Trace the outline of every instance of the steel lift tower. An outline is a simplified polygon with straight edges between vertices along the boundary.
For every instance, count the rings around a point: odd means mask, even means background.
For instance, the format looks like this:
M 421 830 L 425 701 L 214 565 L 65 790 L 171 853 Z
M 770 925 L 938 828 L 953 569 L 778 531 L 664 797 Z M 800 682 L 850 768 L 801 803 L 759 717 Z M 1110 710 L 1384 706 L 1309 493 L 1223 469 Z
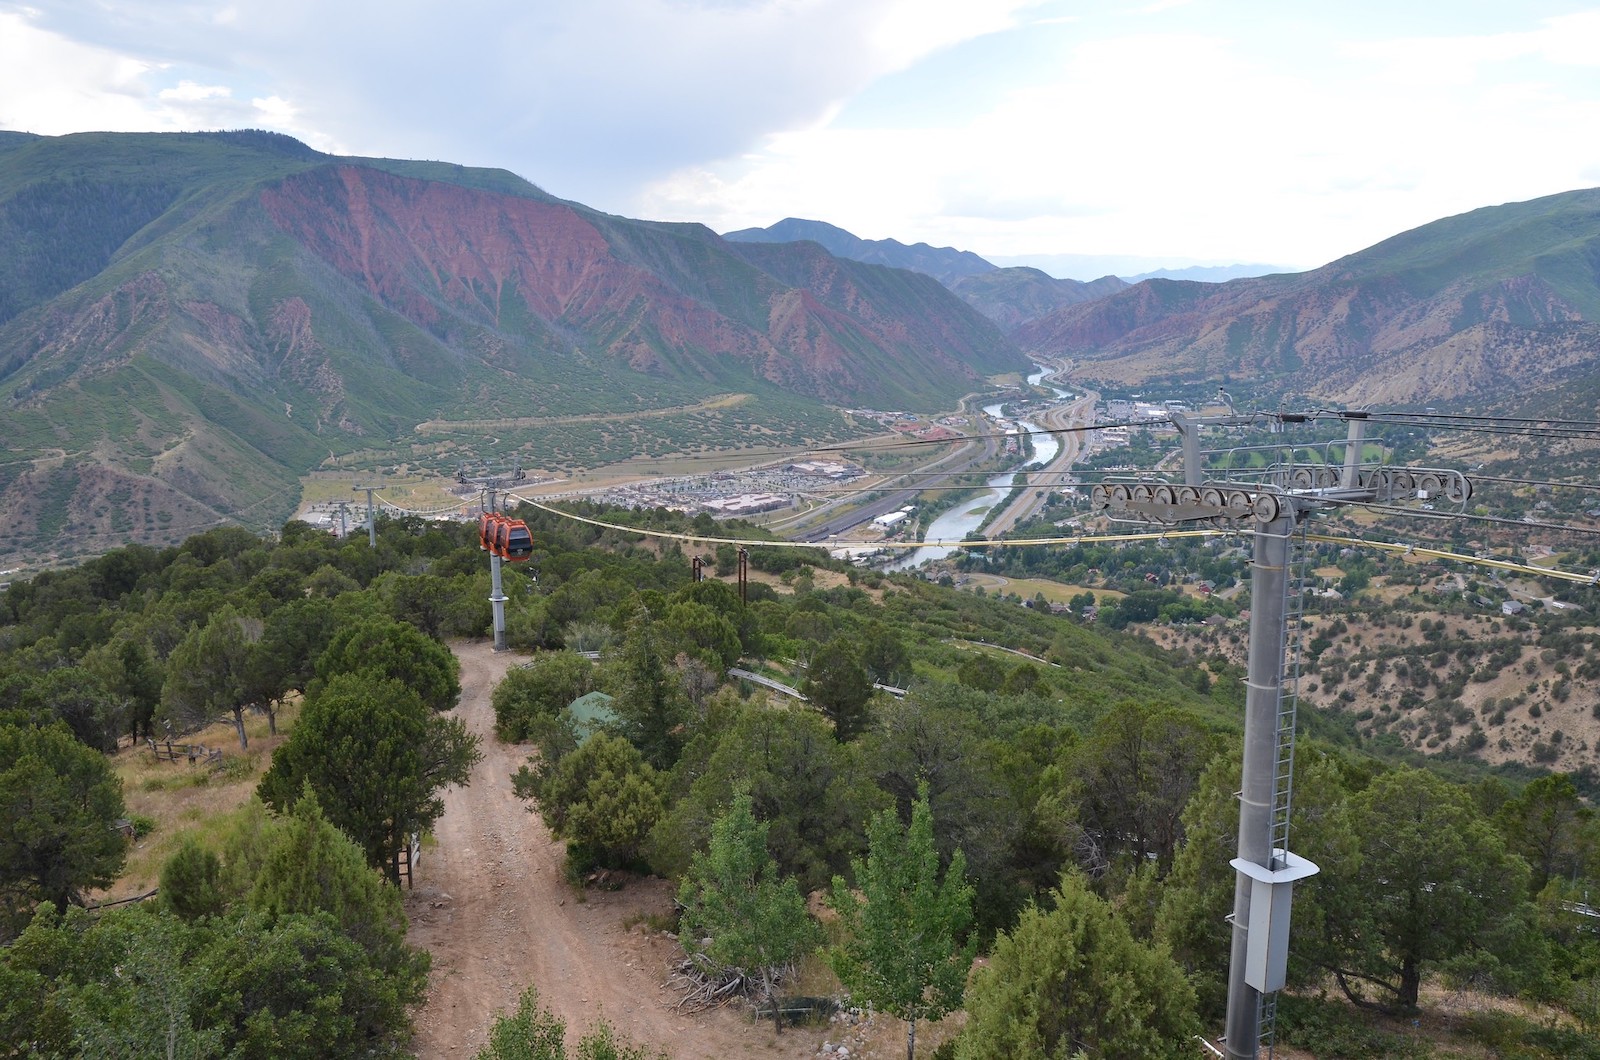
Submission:
M 1091 489 L 1089 506 L 1115 519 L 1170 525 L 1204 522 L 1252 532 L 1251 609 L 1237 857 L 1230 862 L 1237 871 L 1224 1045 L 1231 1060 L 1256 1060 L 1263 1043 L 1272 1056 L 1277 993 L 1285 984 L 1293 883 L 1318 873 L 1318 866 L 1290 852 L 1288 838 L 1292 793 L 1300 592 L 1295 592 L 1290 613 L 1289 570 L 1297 534 L 1304 555 L 1304 520 L 1311 511 L 1338 503 L 1399 503 L 1436 498 L 1463 505 L 1471 496 L 1471 482 L 1457 471 L 1361 464 L 1365 412 L 1340 413 L 1348 425 L 1343 463 L 1273 464 L 1257 482 L 1206 482 L 1199 442 L 1200 428 L 1270 423 L 1274 428 L 1309 420 L 1305 415 L 1284 414 L 1172 417 L 1183 439 L 1184 485 L 1150 479 L 1102 482 Z M 1286 662 L 1294 662 L 1291 681 L 1285 682 Z M 1297 636 L 1290 641 L 1291 619 Z
M 366 526 L 369 539 L 369 548 L 376 549 L 374 491 L 385 488 L 384 484 L 380 483 L 375 485 L 353 486 L 353 492 L 360 492 L 365 491 L 366 495 L 367 511 Z
M 457 482 L 478 486 L 484 493 L 483 512 L 490 513 L 496 511 L 497 494 L 508 490 L 514 482 L 526 479 L 526 473 L 520 466 L 520 456 L 514 460 L 512 470 L 504 475 L 468 476 L 465 464 L 458 467 Z M 490 551 L 491 590 L 489 600 L 491 604 L 494 642 L 494 652 L 507 651 L 505 613 L 505 603 L 507 599 L 503 591 L 502 572 L 502 558 Z

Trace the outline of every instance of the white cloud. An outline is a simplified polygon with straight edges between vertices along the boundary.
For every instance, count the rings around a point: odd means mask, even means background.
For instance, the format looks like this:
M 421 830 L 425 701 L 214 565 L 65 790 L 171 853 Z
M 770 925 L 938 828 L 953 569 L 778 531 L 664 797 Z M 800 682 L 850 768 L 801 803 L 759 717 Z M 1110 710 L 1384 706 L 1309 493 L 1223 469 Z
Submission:
M 765 148 L 724 165 L 700 166 L 655 185 L 638 201 L 657 217 L 697 216 L 720 228 L 770 224 L 785 213 L 828 219 L 863 235 L 948 242 L 996 255 L 1044 252 L 1167 255 L 1312 267 L 1433 219 L 1485 205 L 1587 186 L 1600 160 L 1600 86 L 1557 85 L 1525 65 L 1507 79 L 1495 64 L 1547 57 L 1563 29 L 1580 38 L 1600 17 L 1584 16 L 1571 25 L 1552 20 L 1529 32 L 1355 47 L 1333 34 L 1274 49 L 1224 26 L 1198 33 L 1085 35 L 1060 56 L 1058 76 L 1012 92 L 971 120 L 921 131 L 819 129 L 769 140 Z
M 1560 0 L 1426 13 L 1372 3 L 1252 6 L 1247 14 L 1222 5 L 1160 0 L 518 0 L 284 0 L 214 4 L 183 0 L 55 0 L 39 10 L 0 0 L 0 126 L 44 132 L 261 126 L 293 134 L 326 151 L 432 158 L 510 168 L 561 195 L 620 213 L 704 222 L 720 230 L 771 223 L 787 214 L 823 218 L 866 236 L 921 240 L 993 253 L 1122 253 L 1311 266 L 1451 212 L 1595 183 L 1600 167 L 1600 9 L 1572 11 Z
M 37 27 L 26 14 L 0 11 L 0 128 L 51 134 L 85 130 L 123 130 L 152 128 L 142 80 L 152 65 L 102 48 L 84 45 Z
M 161 90 L 158 94 L 159 99 L 170 102 L 189 103 L 210 100 L 231 98 L 232 92 L 228 87 L 217 85 L 202 85 L 193 81 L 183 80 L 176 87 Z
M 640 182 L 707 158 L 726 157 L 754 146 L 768 133 L 828 123 L 842 102 L 885 73 L 905 67 L 930 51 L 1007 26 L 1035 0 L 772 0 L 713 4 L 691 0 L 546 0 L 535 5 L 488 0 L 445 6 L 426 0 L 354 0 L 338 4 L 301 0 L 229 7 L 220 13 L 180 0 L 56 0 L 40 21 L 78 37 L 193 74 L 196 82 L 227 85 L 233 96 L 287 100 L 301 125 L 363 153 L 410 154 L 512 168 L 560 193 L 617 208 Z

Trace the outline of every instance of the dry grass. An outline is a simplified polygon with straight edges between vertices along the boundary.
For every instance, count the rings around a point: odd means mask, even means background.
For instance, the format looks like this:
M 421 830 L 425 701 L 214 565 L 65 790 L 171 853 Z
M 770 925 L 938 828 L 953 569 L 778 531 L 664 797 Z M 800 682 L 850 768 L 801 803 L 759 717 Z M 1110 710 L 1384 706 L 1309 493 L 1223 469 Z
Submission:
M 279 736 L 269 736 L 265 715 L 246 717 L 249 749 L 241 752 L 232 721 L 219 722 L 187 737 L 184 741 L 222 749 L 224 760 L 221 768 L 195 764 L 157 761 L 146 746 L 122 748 L 113 758 L 113 769 L 121 780 L 128 814 L 154 821 L 154 827 L 132 845 L 122 876 L 96 899 L 109 901 L 144 893 L 157 886 L 162 866 L 185 835 L 195 835 L 203 843 L 217 847 L 254 793 L 260 778 L 270 764 L 271 755 L 299 712 L 298 700 L 278 711 Z
M 380 495 L 394 504 L 419 510 L 436 508 L 459 502 L 460 498 L 449 492 L 447 487 L 455 485 L 454 479 L 439 477 L 411 477 L 375 476 L 370 473 L 339 473 L 326 471 L 300 477 L 301 495 L 300 510 L 304 510 L 315 504 L 346 502 L 351 504 L 351 524 L 365 518 L 365 494 L 354 490 L 356 484 L 371 484 L 381 480 L 385 486 Z
M 1064 603 L 1086 591 L 1092 593 L 1100 603 L 1122 599 L 1126 594 L 1117 590 L 1072 584 L 1041 578 L 1012 578 L 977 572 L 969 572 L 963 575 L 958 587 L 968 589 L 982 588 L 987 591 L 1018 595 L 1029 600 L 1040 594 L 1050 603 Z

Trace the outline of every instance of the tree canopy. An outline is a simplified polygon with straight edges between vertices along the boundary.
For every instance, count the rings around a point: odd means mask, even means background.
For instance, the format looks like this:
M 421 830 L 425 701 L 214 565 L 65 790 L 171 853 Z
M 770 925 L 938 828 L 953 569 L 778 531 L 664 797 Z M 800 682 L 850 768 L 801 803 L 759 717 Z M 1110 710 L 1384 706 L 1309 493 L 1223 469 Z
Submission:
M 335 632 L 317 661 L 317 678 L 308 692 L 314 692 L 339 674 L 365 673 L 376 679 L 391 679 L 410 689 L 432 711 L 445 711 L 454 706 L 460 697 L 459 664 L 447 647 L 426 635 L 410 624 L 380 617 L 371 617 L 345 625 Z
M 1528 873 L 1527 863 L 1507 852 L 1502 838 L 1480 814 L 1465 791 L 1431 773 L 1415 769 L 1400 769 L 1381 775 L 1351 800 L 1351 828 L 1364 840 L 1357 854 L 1341 867 L 1333 883 L 1351 896 L 1328 926 L 1337 948 L 1331 971 L 1352 1000 L 1367 1000 L 1374 991 L 1379 1003 L 1407 1010 L 1416 1006 L 1425 967 L 1472 950 L 1492 934 L 1496 924 L 1517 911 L 1525 901 Z
M 1068 874 L 1051 898 L 1051 909 L 1029 906 L 1014 929 L 997 939 L 988 965 L 975 975 L 967 996 L 968 1024 L 958 1040 L 957 1056 L 965 1060 L 1023 1056 L 1065 1060 L 1081 1055 L 1136 1060 L 1177 1060 L 1194 1055 L 1193 1034 L 1197 1032 L 1193 990 L 1164 948 L 1139 942 L 1104 901 L 1093 894 L 1083 876 Z
M 913 806 L 910 827 L 903 829 L 894 810 L 879 811 L 868 827 L 868 855 L 851 863 L 856 891 L 841 877 L 834 878 L 830 904 L 839 914 L 846 940 L 830 952 L 830 963 L 855 1000 L 907 1021 L 907 1060 L 914 1060 L 917 1021 L 938 1018 L 959 1007 L 977 944 L 976 936 L 962 941 L 973 920 L 973 889 L 965 879 L 966 859 L 958 849 L 942 873 L 933 835 L 933 822 L 925 787 Z
M 621 868 L 637 863 L 643 844 L 665 809 L 661 779 L 635 747 L 620 737 L 598 731 L 580 747 L 554 763 L 539 763 L 538 768 L 522 767 L 513 779 L 514 789 L 521 798 L 532 798 L 554 836 L 567 841 L 570 861 L 580 872 L 594 866 Z
M 718 975 L 740 974 L 759 984 L 762 993 L 772 1007 L 775 1028 L 782 1029 L 775 993 L 777 975 L 820 942 L 820 929 L 810 917 L 796 880 L 782 875 L 767 850 L 767 826 L 754 818 L 750 796 L 738 795 L 725 815 L 713 825 L 710 844 L 705 854 L 697 854 L 680 887 L 678 898 L 681 910 L 679 937 L 686 951 Z
M 305 789 L 314 792 L 328 818 L 360 846 L 370 864 L 397 880 L 395 857 L 412 833 L 426 830 L 444 812 L 439 790 L 454 784 L 467 784 L 472 766 L 481 758 L 476 740 L 459 719 L 434 713 L 417 694 L 395 680 L 374 678 L 370 673 L 339 673 L 308 700 L 290 737 L 278 750 L 258 789 L 264 802 L 282 812 L 291 808 Z
M 122 868 L 126 853 L 126 842 L 114 825 L 125 813 L 120 785 L 101 754 L 79 742 L 63 723 L 40 727 L 0 724 L 0 942 L 19 931 L 39 902 L 52 902 L 59 908 L 81 903 L 84 890 L 108 885 Z

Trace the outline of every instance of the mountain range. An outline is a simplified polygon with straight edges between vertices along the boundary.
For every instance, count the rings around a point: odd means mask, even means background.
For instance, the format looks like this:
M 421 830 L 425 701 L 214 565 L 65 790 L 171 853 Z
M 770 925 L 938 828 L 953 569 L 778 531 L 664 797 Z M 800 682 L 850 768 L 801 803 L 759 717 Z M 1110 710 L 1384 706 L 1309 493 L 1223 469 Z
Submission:
M 1264 396 L 1303 395 L 1348 405 L 1387 406 L 1451 402 L 1470 407 L 1521 399 L 1593 375 L 1600 361 L 1600 188 L 1486 208 L 1430 223 L 1309 272 L 1240 279 L 1221 284 L 1148 280 L 1090 303 L 1063 307 L 1013 328 L 1012 337 L 1033 355 L 1074 358 L 1086 376 L 1133 385 L 1159 380 L 1243 382 Z
M 837 258 L 811 243 L 731 244 L 702 226 L 628 220 L 555 198 L 510 173 L 435 163 L 325 156 L 281 134 L 252 133 L 3 135 L 0 146 L 0 552 L 175 539 L 226 516 L 269 527 L 295 509 L 300 476 L 368 451 L 447 466 L 497 441 L 535 467 L 589 466 L 609 453 L 681 452 L 764 439 L 780 445 L 840 436 L 847 426 L 831 406 L 862 404 L 912 410 L 947 409 L 989 375 L 1027 367 L 997 327 L 928 276 Z
M 1115 384 L 1227 382 L 1236 399 L 1298 395 L 1350 405 L 1541 403 L 1567 409 L 1600 391 L 1600 190 L 1578 191 L 1444 218 L 1312 271 L 1210 283 L 1170 279 L 1069 281 L 1026 267 L 1000 268 L 967 251 L 858 238 L 829 224 L 794 219 L 721 237 L 701 225 L 629 220 L 557 198 L 508 172 L 431 162 L 327 156 L 280 134 L 243 133 L 34 135 L 0 131 L 0 557 L 82 554 L 130 541 L 169 542 L 228 518 L 270 528 L 296 508 L 304 478 L 321 470 L 441 469 L 492 456 L 559 473 L 641 454 L 692 454 L 759 444 L 791 446 L 850 436 L 843 406 L 936 411 L 1035 358 L 1074 360 L 1079 377 Z
M 1060 307 L 1090 301 L 1128 286 L 1127 282 L 1109 275 L 1087 282 L 1053 277 L 1033 267 L 1000 267 L 971 252 L 921 243 L 907 245 L 895 239 L 868 240 L 825 222 L 790 217 L 766 228 L 751 228 L 725 233 L 726 240 L 743 243 L 772 243 L 813 242 L 837 257 L 924 273 L 936 279 L 1003 328 L 1011 329 Z

